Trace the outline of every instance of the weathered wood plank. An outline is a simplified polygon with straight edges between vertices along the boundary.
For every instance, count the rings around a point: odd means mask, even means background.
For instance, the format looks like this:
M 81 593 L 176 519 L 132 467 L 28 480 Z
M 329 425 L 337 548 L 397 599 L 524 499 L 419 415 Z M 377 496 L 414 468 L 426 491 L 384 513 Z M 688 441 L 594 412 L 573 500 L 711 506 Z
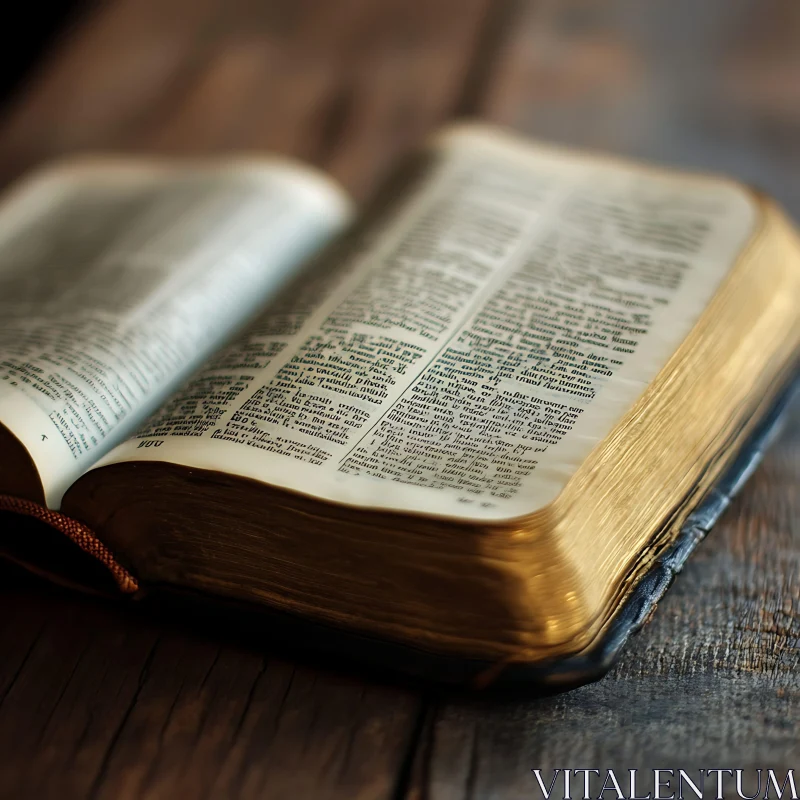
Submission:
M 213 797 L 263 797 L 390 798 L 414 734 L 421 701 L 415 693 L 287 663 L 212 637 L 175 630 L 169 625 L 33 582 L 6 568 L 2 577 L 2 607 L 16 610 L 0 619 L 0 797 L 72 798 Z
M 460 102 L 465 80 L 494 5 L 486 0 L 437 0 L 418 5 L 400 0 L 372 3 L 365 0 L 276 0 L 262 4 L 241 0 L 118 0 L 105 5 L 70 36 L 47 62 L 0 129 L 0 177 L 7 179 L 44 158 L 90 149 L 201 153 L 232 149 L 273 150 L 307 159 L 326 168 L 359 197 L 365 197 L 397 157 L 448 116 Z
M 477 112 L 542 139 L 658 161 L 678 166 L 732 174 L 777 196 L 800 218 L 800 34 L 800 9 L 790 0 L 706 0 L 654 0 L 645 4 L 632 0 L 542 0 L 524 3 L 521 19 L 500 51 Z

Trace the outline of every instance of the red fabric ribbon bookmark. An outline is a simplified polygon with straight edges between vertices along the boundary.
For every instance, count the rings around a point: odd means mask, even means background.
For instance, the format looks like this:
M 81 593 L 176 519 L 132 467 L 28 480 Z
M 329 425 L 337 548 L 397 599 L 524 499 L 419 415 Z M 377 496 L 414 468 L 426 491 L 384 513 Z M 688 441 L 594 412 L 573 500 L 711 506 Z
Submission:
M 134 577 L 116 561 L 109 550 L 86 525 L 62 514 L 43 507 L 31 501 L 7 495 L 0 494 L 0 510 L 10 511 L 38 519 L 63 533 L 80 548 L 103 564 L 109 571 L 123 593 L 130 594 L 137 592 L 140 586 Z

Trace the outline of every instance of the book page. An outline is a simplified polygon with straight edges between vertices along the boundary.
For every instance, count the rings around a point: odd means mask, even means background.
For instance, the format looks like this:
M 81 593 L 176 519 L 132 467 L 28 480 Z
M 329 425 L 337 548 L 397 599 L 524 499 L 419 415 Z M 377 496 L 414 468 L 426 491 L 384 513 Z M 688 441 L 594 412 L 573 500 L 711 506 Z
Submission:
M 0 419 L 30 451 L 42 478 L 49 506 L 57 508 L 64 490 L 98 458 L 134 431 L 228 336 L 237 330 L 282 285 L 298 263 L 344 224 L 349 214 L 348 201 L 325 177 L 285 161 L 235 160 L 220 162 L 147 162 L 95 159 L 52 168 L 28 180 L 0 207 Z
M 553 500 L 592 449 L 626 413 L 689 332 L 750 237 L 758 220 L 754 202 L 743 188 L 723 180 L 684 176 L 530 145 L 468 127 L 443 139 L 428 179 L 415 189 L 384 229 L 324 277 L 324 286 L 309 285 L 278 303 L 105 462 L 152 459 L 226 471 L 327 500 L 362 507 L 495 521 L 529 514 Z

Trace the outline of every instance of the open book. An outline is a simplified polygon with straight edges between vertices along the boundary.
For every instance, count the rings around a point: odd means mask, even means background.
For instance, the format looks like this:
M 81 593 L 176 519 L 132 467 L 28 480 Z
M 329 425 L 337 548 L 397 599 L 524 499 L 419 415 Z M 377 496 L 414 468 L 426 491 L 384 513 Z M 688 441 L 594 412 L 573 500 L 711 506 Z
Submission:
M 602 670 L 646 614 L 753 464 L 792 382 L 799 345 L 800 245 L 791 224 L 770 200 L 728 179 L 684 174 L 530 143 L 480 125 L 461 125 L 444 132 L 398 175 L 372 210 L 308 264 L 307 257 L 348 222 L 349 202 L 327 178 L 280 159 L 209 162 L 76 161 L 42 172 L 13 190 L 0 211 L 0 508 L 47 522 L 102 565 L 126 594 L 190 593 L 249 613 L 258 608 L 360 658 L 457 681 L 498 674 L 510 678 L 573 682 Z M 73 562 L 43 527 L 20 527 L 7 512 L 0 544 L 10 556 L 65 575 Z

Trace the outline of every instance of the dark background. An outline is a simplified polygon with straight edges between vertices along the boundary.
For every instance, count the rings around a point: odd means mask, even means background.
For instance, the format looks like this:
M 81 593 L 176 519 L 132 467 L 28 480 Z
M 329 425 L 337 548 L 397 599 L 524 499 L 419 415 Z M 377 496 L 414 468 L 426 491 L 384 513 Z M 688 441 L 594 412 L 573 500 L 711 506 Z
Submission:
M 78 22 L 89 7 L 91 0 L 60 0 L 60 2 L 19 4 L 3 26 L 0 38 L 0 110 L 4 110 L 8 104 L 20 90 L 40 60 L 57 39 Z

